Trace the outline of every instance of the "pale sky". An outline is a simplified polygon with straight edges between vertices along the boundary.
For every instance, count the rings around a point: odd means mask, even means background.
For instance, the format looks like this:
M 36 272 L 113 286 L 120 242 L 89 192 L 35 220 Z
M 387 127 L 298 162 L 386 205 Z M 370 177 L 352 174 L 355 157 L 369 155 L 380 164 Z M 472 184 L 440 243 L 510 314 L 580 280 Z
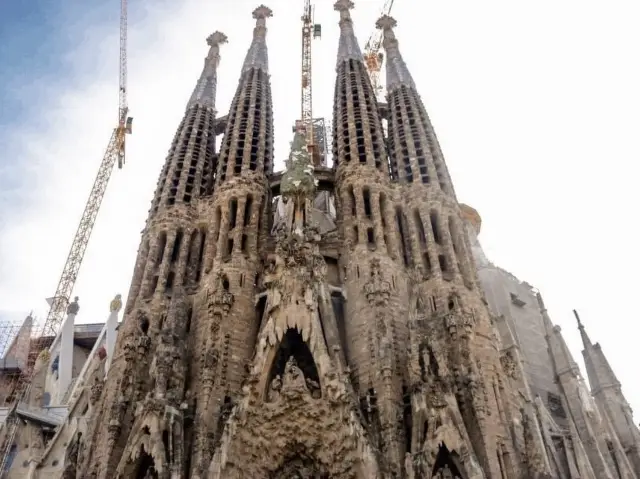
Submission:
M 575 358 L 582 365 L 580 340 L 571 310 L 577 308 L 593 340 L 600 341 L 634 409 L 640 412 L 640 384 L 634 364 L 640 356 L 638 341 L 640 315 L 634 299 L 639 292 L 640 259 L 637 253 L 640 157 L 640 70 L 638 59 L 640 5 L 636 0 L 439 1 L 396 0 L 392 14 L 398 21 L 397 34 L 401 48 L 436 129 L 460 200 L 476 207 L 484 220 L 480 238 L 490 260 L 541 290 L 554 322 L 561 325 Z M 45 297 L 53 295 L 77 224 L 117 117 L 118 2 L 112 0 L 89 15 L 66 10 L 53 35 L 74 40 L 45 60 L 59 64 L 65 73 L 54 78 L 4 70 L 3 89 L 13 95 L 30 115 L 25 121 L 2 124 L 0 144 L 0 320 L 20 320 L 32 309 L 40 319 L 47 315 Z M 250 13 L 258 4 L 244 0 L 187 0 L 179 2 L 130 0 L 129 71 L 129 104 L 134 120 L 134 134 L 128 137 L 126 168 L 114 171 L 74 292 L 80 299 L 82 322 L 104 322 L 114 293 L 127 294 L 139 240 L 161 166 L 207 54 L 206 36 L 218 29 L 227 34 L 230 43 L 222 46 L 218 82 L 218 111 L 225 115 L 235 89 L 254 23 Z M 274 17 L 267 21 L 277 154 L 281 166 L 291 138 L 291 125 L 299 114 L 301 0 L 271 0 Z M 331 118 L 338 34 L 338 16 L 329 0 L 316 0 L 316 21 L 323 26 L 322 39 L 314 41 L 314 115 Z M 360 0 L 353 12 L 356 32 L 363 46 L 378 16 L 383 0 Z

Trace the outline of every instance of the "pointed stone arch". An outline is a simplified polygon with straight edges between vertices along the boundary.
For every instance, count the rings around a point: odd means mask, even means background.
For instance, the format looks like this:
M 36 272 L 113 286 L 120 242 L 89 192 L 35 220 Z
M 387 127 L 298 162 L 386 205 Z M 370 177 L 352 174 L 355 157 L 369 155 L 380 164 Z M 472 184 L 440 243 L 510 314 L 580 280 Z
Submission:
M 170 407 L 166 407 L 162 402 L 147 399 L 142 409 L 148 411 L 145 415 L 137 419 L 132 428 L 133 432 L 130 436 L 116 472 L 116 479 L 141 479 L 152 478 L 163 479 L 169 476 L 171 470 L 176 470 L 182 467 L 184 456 L 184 452 L 182 448 L 183 438 L 182 419 L 178 411 Z
M 117 476 L 118 478 L 145 479 L 160 479 L 160 474 L 156 462 L 150 450 L 148 450 L 149 445 L 143 441 L 137 443 L 134 450 L 131 453 L 124 468 Z
M 468 476 L 465 471 L 458 454 L 455 450 L 450 451 L 447 447 L 445 443 L 441 443 L 431 472 L 431 477 L 435 479 L 468 479 Z
M 283 378 L 292 371 L 292 366 L 298 368 L 304 377 L 301 380 L 308 384 L 314 385 L 320 392 L 320 377 L 317 365 L 314 357 L 307 343 L 297 329 L 292 328 L 288 328 L 277 345 L 272 351 L 267 361 L 268 366 L 263 397 L 269 401 L 270 394 L 276 389 L 282 386 Z

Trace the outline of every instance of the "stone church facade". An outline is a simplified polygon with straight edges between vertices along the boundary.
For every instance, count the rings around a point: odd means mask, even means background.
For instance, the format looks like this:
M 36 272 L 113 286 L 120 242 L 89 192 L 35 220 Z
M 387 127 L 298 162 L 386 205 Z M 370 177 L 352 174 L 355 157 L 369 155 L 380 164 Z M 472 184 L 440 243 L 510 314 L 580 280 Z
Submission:
M 218 149 L 215 98 L 220 47 L 227 39 L 218 31 L 209 37 L 210 53 L 170 148 L 143 233 L 128 298 L 108 374 L 87 375 L 81 417 L 71 412 L 63 428 L 76 427 L 61 443 L 48 446 L 46 454 L 65 454 L 58 470 L 33 468 L 31 477 L 200 479 L 281 478 L 424 478 L 505 479 L 518 478 L 639 478 L 638 433 L 617 381 L 598 345 L 585 344 L 585 356 L 594 395 L 589 393 L 557 327 L 553 327 L 538 293 L 523 299 L 535 318 L 538 335 L 526 344 L 517 335 L 522 315 L 505 309 L 500 293 L 511 294 L 522 301 L 511 277 L 501 277 L 483 255 L 477 239 L 479 215 L 458 200 L 430 119 L 400 52 L 392 17 L 382 17 L 377 24 L 385 34 L 388 101 L 383 113 L 373 91 L 354 32 L 350 0 L 337 1 L 340 28 L 333 115 L 333 168 L 314 166 L 302 131 L 295 132 L 285 172 L 274 173 L 272 100 L 266 38 L 269 9 L 261 5 L 253 13 L 256 24 Z M 319 193 L 331 197 L 331 208 L 316 207 Z

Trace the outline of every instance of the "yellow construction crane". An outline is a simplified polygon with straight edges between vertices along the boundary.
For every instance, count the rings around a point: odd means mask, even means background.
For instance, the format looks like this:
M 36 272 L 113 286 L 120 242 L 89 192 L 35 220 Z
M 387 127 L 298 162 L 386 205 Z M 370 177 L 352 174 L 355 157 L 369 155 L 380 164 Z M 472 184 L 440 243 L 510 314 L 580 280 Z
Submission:
M 314 9 L 309 0 L 305 0 L 303 15 L 301 19 L 303 23 L 302 30 L 302 51 L 301 74 L 301 117 L 296 123 L 294 130 L 305 132 L 307 139 L 307 143 L 309 150 L 312 155 L 315 166 L 321 163 L 320 153 L 315 141 L 312 108 L 312 53 L 311 48 L 312 40 L 321 36 L 321 25 L 315 24 L 313 19 Z
M 383 31 L 376 28 L 369 38 L 365 46 L 364 59 L 374 89 L 374 93 L 378 96 L 382 93 L 383 88 L 380 82 L 380 73 L 383 61 L 383 55 L 381 47 L 383 38 Z M 394 0 L 385 0 L 381 15 L 389 15 L 394 2 Z
M 55 336 L 64 317 L 83 257 L 86 249 L 112 172 L 116 162 L 121 169 L 125 162 L 125 141 L 126 135 L 132 133 L 132 118 L 128 117 L 127 92 L 127 0 L 121 0 L 120 29 L 119 99 L 118 116 L 118 122 L 114 130 L 101 163 L 83 213 L 54 296 L 50 299 L 51 307 L 44 324 L 43 336 L 51 335 Z
M 50 309 L 40 333 L 31 343 L 26 367 L 18 377 L 14 388 L 15 406 L 12 410 L 11 417 L 7 417 L 5 425 L 10 427 L 3 447 L 0 471 L 4 469 L 14 441 L 19 422 L 15 416 L 17 404 L 27 396 L 30 389 L 35 361 L 41 351 L 49 347 L 52 340 L 57 334 L 64 318 L 83 258 L 115 163 L 122 169 L 125 162 L 125 135 L 132 133 L 132 118 L 128 116 L 127 91 L 127 0 L 121 0 L 120 25 L 119 103 L 118 112 L 118 122 L 112 133 L 110 140 L 100 166 L 83 213 L 54 296 L 49 299 Z

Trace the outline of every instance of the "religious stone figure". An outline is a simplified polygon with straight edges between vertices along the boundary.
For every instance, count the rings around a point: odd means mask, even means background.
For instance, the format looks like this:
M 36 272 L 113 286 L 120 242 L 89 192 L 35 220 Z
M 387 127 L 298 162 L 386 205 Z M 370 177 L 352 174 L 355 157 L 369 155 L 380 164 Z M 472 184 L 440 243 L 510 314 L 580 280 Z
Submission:
M 279 398 L 282 385 L 282 381 L 280 375 L 276 375 L 276 376 L 271 382 L 267 397 L 268 401 L 271 402 L 275 401 Z
M 77 315 L 79 311 L 80 308 L 78 303 L 79 297 L 75 296 L 74 301 L 69 304 L 66 311 L 68 315 Z
M 283 390 L 292 391 L 307 391 L 306 381 L 303 372 L 297 365 L 296 359 L 291 355 L 286 364 L 283 379 Z

